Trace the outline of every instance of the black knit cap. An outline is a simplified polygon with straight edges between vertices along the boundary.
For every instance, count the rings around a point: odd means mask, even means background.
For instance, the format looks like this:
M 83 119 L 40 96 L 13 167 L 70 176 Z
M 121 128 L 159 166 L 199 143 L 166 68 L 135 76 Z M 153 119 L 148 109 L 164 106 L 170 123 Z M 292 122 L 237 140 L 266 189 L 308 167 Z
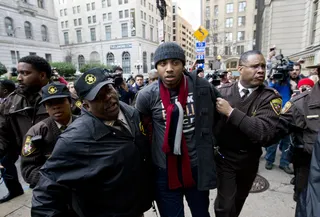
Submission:
M 183 49 L 177 43 L 171 42 L 165 42 L 158 46 L 158 47 L 155 52 L 154 57 L 155 68 L 156 66 L 157 68 L 157 64 L 161 61 L 169 59 L 177 59 L 182 61 L 183 65 L 185 65 L 185 54 Z

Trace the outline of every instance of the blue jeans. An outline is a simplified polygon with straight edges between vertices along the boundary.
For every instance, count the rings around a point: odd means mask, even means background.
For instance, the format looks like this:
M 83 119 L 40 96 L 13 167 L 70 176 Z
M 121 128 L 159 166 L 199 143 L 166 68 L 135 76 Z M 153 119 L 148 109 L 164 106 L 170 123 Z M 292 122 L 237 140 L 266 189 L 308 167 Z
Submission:
M 290 136 L 286 136 L 277 144 L 275 144 L 266 148 L 267 153 L 266 153 L 265 157 L 266 161 L 270 163 L 274 163 L 277 149 L 279 143 L 279 148 L 281 151 L 282 152 L 280 162 L 280 166 L 285 167 L 289 165 L 288 156 L 288 152 L 287 150 L 290 144 Z
M 168 178 L 167 171 L 168 170 L 156 167 L 156 181 L 155 198 L 161 217 L 184 217 L 184 211 L 183 196 L 185 196 L 187 201 L 193 217 L 210 217 L 209 210 L 208 212 L 209 206 L 209 191 L 199 191 L 196 186 L 189 188 L 182 188 L 171 190 L 168 187 Z M 194 181 L 197 182 L 197 168 L 192 169 Z

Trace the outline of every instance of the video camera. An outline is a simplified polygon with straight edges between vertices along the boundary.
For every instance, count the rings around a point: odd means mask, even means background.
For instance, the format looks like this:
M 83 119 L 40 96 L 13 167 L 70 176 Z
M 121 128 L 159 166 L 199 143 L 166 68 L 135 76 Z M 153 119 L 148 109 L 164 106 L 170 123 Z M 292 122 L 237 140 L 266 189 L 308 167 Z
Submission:
M 289 72 L 293 70 L 293 62 L 292 62 L 287 58 L 283 58 L 285 57 L 281 54 L 280 54 L 276 56 L 275 57 L 278 62 L 271 70 L 268 76 L 271 79 L 278 81 L 282 81 L 286 80 L 289 76 Z
M 119 70 L 117 71 L 116 69 L 115 71 L 108 69 L 104 69 L 104 74 L 105 74 L 107 78 L 109 78 L 113 79 L 115 86 L 115 87 L 119 87 L 123 82 L 123 72 Z
M 225 75 L 226 77 L 227 72 L 226 70 L 222 70 L 218 69 L 220 70 L 215 70 L 212 74 L 208 73 L 205 77 L 211 84 L 215 86 L 219 86 L 221 84 L 221 80 Z

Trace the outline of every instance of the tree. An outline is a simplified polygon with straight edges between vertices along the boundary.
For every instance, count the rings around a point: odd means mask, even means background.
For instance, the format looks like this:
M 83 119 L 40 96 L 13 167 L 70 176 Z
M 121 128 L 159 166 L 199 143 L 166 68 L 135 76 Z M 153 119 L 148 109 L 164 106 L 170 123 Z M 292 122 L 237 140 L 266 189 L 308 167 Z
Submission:
M 84 65 L 80 68 L 80 72 L 84 73 L 85 72 L 89 70 L 89 69 L 96 68 L 111 69 L 112 69 L 112 66 L 108 65 L 106 65 L 99 63 L 89 63 Z
M 76 71 L 76 70 L 75 66 L 71 63 L 63 62 L 55 62 L 51 63 L 51 66 L 56 68 L 60 75 L 65 77 L 69 77 L 74 76 L 74 75 Z
M 5 65 L 3 65 L 0 61 L 0 75 L 2 75 L 6 73 L 7 73 L 7 67 L 6 69 Z

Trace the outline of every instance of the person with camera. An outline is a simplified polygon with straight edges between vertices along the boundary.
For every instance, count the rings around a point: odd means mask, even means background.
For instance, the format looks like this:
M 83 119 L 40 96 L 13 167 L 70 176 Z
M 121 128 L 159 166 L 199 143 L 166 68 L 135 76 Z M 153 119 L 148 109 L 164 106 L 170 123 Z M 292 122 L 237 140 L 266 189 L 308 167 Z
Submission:
M 219 90 L 222 97 L 217 99 L 217 110 L 223 115 L 215 128 L 215 133 L 217 141 L 215 160 L 216 163 L 218 183 L 217 188 L 218 191 L 214 206 L 216 217 L 234 217 L 239 216 L 243 206 L 258 172 L 260 156 L 262 155 L 262 147 L 271 144 L 276 134 L 276 128 L 280 115 L 282 102 L 281 97 L 275 90 L 264 85 L 266 63 L 263 55 L 258 51 L 253 50 L 242 53 L 239 62 L 238 70 L 240 74 L 240 81 L 223 85 Z
M 114 77 L 115 81 L 115 88 L 118 94 L 119 98 L 119 100 L 129 105 L 132 103 L 135 96 L 135 93 L 131 90 L 129 85 L 128 85 L 123 77 L 123 69 L 119 66 L 115 66 L 112 70 L 112 76 L 110 77 Z
M 130 217 L 141 217 L 151 206 L 152 192 L 149 187 L 151 182 L 148 150 L 147 139 L 143 134 L 143 128 L 139 127 L 140 120 L 138 111 L 124 103 L 119 101 L 117 93 L 114 88 L 114 77 L 107 77 L 104 69 L 94 68 L 85 72 L 76 82 L 75 87 L 79 97 L 83 100 L 82 115 L 69 125 L 67 129 L 62 133 L 58 139 L 51 156 L 40 170 L 40 179 L 33 192 L 31 216 L 35 217 L 46 216 L 67 216 L 69 200 L 72 200 L 72 208 L 78 216 L 87 217 L 109 216 Z
M 0 167 L 4 182 L 8 190 L 8 194 L 0 200 L 0 203 L 5 202 L 24 193 L 23 189 L 19 181 L 17 171 L 15 164 L 21 152 L 21 147 L 23 143 L 23 139 L 28 130 L 34 125 L 48 117 L 48 114 L 44 106 L 39 104 L 42 98 L 39 92 L 43 86 L 49 83 L 52 71 L 51 67 L 47 61 L 41 57 L 32 55 L 23 57 L 19 60 L 17 68 L 18 75 L 17 79 L 19 84 L 16 90 L 9 95 L 4 103 L 0 107 Z
M 278 91 L 282 98 L 282 107 L 289 101 L 293 92 L 291 89 L 291 83 L 290 85 L 291 80 L 289 74 L 289 70 L 282 70 L 277 67 L 272 66 L 271 58 L 276 55 L 275 50 L 271 50 L 268 56 L 267 65 L 269 72 L 269 87 L 273 88 Z M 272 145 L 266 148 L 266 152 L 265 159 L 266 160 L 265 167 L 268 171 L 269 170 L 273 169 L 273 165 L 278 147 L 278 145 L 282 153 L 281 156 L 279 167 L 281 169 L 288 174 L 294 174 L 293 170 L 289 167 L 290 163 L 287 154 L 289 153 L 286 151 L 290 145 L 290 137 L 288 136 L 283 137 L 278 143 Z M 274 58 L 278 59 L 283 65 L 283 57 L 284 56 L 280 55 Z M 289 64 L 291 68 L 290 62 L 286 63 L 288 66 Z
M 296 210 L 296 217 L 303 217 L 307 216 L 306 205 L 307 201 L 306 200 L 308 180 L 311 158 L 314 144 L 315 144 L 320 127 L 320 105 L 319 101 L 320 91 L 320 82 L 317 82 L 312 89 L 304 91 L 287 102 L 282 111 L 280 118 L 280 122 L 278 126 L 278 135 L 281 136 L 292 133 L 292 142 L 294 145 L 294 162 L 296 179 L 295 184 L 295 191 L 297 203 Z M 316 173 L 313 177 L 317 177 L 312 181 L 316 184 L 319 179 L 320 174 Z M 320 65 L 318 65 L 307 67 L 308 68 L 316 68 L 319 77 Z M 310 189 L 314 191 L 319 191 L 315 189 Z

